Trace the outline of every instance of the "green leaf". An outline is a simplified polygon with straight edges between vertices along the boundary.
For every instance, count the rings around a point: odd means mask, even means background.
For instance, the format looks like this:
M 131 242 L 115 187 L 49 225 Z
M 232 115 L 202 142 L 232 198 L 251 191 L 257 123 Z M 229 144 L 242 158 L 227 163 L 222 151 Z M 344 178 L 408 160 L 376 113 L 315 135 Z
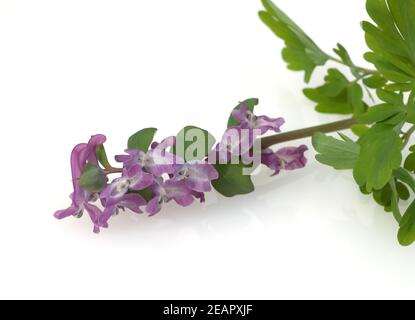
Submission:
M 346 141 L 333 138 L 322 133 L 315 133 L 312 139 L 313 146 L 318 153 L 316 156 L 317 161 L 324 164 L 332 167 L 339 170 L 348 169 L 352 169 L 355 165 L 359 157 L 360 149 L 359 145 L 352 141 Z
M 376 92 L 377 96 L 383 101 L 391 105 L 396 106 L 404 106 L 404 100 L 403 102 L 404 97 L 403 94 L 399 93 L 392 92 L 380 89 L 379 88 Z
M 390 206 L 394 217 L 395 219 L 398 223 L 400 222 L 402 218 L 399 207 L 399 197 L 396 183 L 394 178 L 391 178 L 389 184 L 392 192 L 391 201 L 391 206 Z
M 394 170 L 393 174 L 396 179 L 404 183 L 409 186 L 413 193 L 414 191 L 415 193 L 415 181 L 409 171 L 403 168 L 399 168 L 395 170 Z
M 128 143 L 128 148 L 131 149 L 137 149 L 143 151 L 143 152 L 147 152 L 150 146 L 154 139 L 155 133 L 156 135 L 157 129 L 155 128 L 147 128 L 142 130 L 141 130 L 136 133 L 129 138 Z
M 361 123 L 366 124 L 370 124 L 383 121 L 393 117 L 401 113 L 405 113 L 405 110 L 400 106 L 395 106 L 388 104 L 382 104 L 369 108 L 367 112 L 357 117 L 358 122 Z
M 348 52 L 345 48 L 344 46 L 339 43 L 337 44 L 337 48 L 333 49 L 335 53 L 339 56 L 342 62 L 349 67 L 352 73 L 356 78 L 360 78 L 361 76 L 359 71 L 355 64 L 353 62 Z
M 154 197 L 152 190 L 148 188 L 145 189 L 137 191 L 136 192 L 140 195 L 148 202 L 152 199 L 153 199 L 153 195 Z
M 104 145 L 100 145 L 97 149 L 96 155 L 97 153 L 97 158 L 100 164 L 106 169 L 112 169 L 112 167 L 108 160 L 108 159 Z
M 300 71 L 305 71 L 305 81 L 308 83 L 314 70 L 317 66 L 321 66 L 325 64 L 329 58 L 300 27 L 296 24 L 281 10 L 270 0 L 262 0 L 262 2 L 266 11 L 261 11 L 259 14 L 260 18 L 274 33 L 276 35 L 284 41 L 286 46 L 283 50 L 283 59 L 287 62 L 289 70 Z
M 400 223 L 400 228 L 398 234 L 398 239 L 400 244 L 404 246 L 408 246 L 412 244 L 415 240 L 415 201 L 413 201 L 406 211 Z
M 415 124 L 415 91 L 413 91 L 410 95 L 407 102 L 407 111 L 408 113 L 406 121 L 410 123 Z
M 232 196 L 247 194 L 253 192 L 255 189 L 250 176 L 242 174 L 244 168 L 242 164 L 216 164 L 215 167 L 219 174 L 219 179 L 212 181 L 212 184 L 216 191 L 217 191 L 226 197 L 234 197 Z
M 404 163 L 404 168 L 409 171 L 411 172 L 415 172 L 415 153 L 410 153 L 406 159 Z
M 414 89 L 414 85 L 411 83 L 392 83 L 394 84 L 389 84 L 385 86 L 384 85 L 384 89 L 388 91 L 399 92 L 408 92 L 413 90 Z
M 361 124 L 356 124 L 351 126 L 351 130 L 356 136 L 360 137 L 370 129 L 368 126 Z
M 367 191 L 365 187 L 359 187 L 360 190 L 362 194 L 366 195 L 370 195 L 372 192 L 373 191 L 368 192 L 370 191 Z
M 392 191 L 391 186 L 390 184 L 386 184 L 382 189 L 373 191 L 373 198 L 375 201 L 375 202 L 384 207 L 389 207 L 391 206 L 392 198 Z
M 365 105 L 363 101 L 363 91 L 360 85 L 354 82 L 349 85 L 348 90 L 348 102 L 352 105 L 353 109 L 353 114 L 357 116 L 365 112 Z
M 397 182 L 396 185 L 398 194 L 400 199 L 404 200 L 405 201 L 409 199 L 410 197 L 410 193 L 408 188 L 403 183 L 399 182 Z
M 256 98 L 250 98 L 252 99 L 248 99 L 237 105 L 234 109 L 235 110 L 239 110 L 241 105 L 241 104 L 245 104 L 251 112 L 253 112 L 256 105 L 257 106 L 259 104 L 259 100 Z M 227 127 L 230 128 L 239 125 L 239 121 L 233 118 L 232 114 L 231 114 L 228 120 L 228 123 Z
M 206 157 L 212 148 L 215 143 L 215 138 L 207 131 L 203 129 L 193 126 L 187 126 L 180 131 L 177 135 L 176 141 L 176 145 L 172 147 L 172 152 L 177 155 L 184 159 L 186 162 L 194 160 L 201 160 Z
M 387 79 L 379 73 L 376 73 L 371 76 L 367 78 L 364 79 L 363 82 L 366 86 L 373 89 L 377 89 L 382 87 L 386 85 L 387 81 Z
M 80 178 L 80 187 L 85 190 L 95 193 L 101 192 L 105 187 L 107 183 L 107 179 L 105 173 L 100 167 L 95 165 L 87 164 L 84 169 L 82 174 Z
M 393 171 L 401 166 L 402 157 L 401 150 L 403 146 L 398 133 L 394 130 L 394 126 L 385 124 L 376 124 L 361 137 L 358 142 L 361 147 L 360 156 L 354 168 L 354 177 L 359 186 L 365 186 L 368 191 L 381 189 L 387 184 L 391 177 Z
M 316 111 L 324 113 L 345 114 L 354 114 L 358 115 L 364 112 L 366 106 L 363 101 L 363 92 L 360 86 L 354 82 L 350 82 L 338 69 L 329 69 L 326 77 L 325 78 L 325 85 L 315 88 L 308 88 L 303 91 L 306 97 L 317 103 Z
M 376 25 L 369 22 L 363 22 L 362 26 L 365 32 L 366 42 L 372 52 L 365 55 L 366 60 L 374 64 L 379 71 L 390 81 L 400 83 L 415 82 L 415 27 L 413 20 L 415 13 L 415 2 L 411 0 L 367 0 L 367 10 L 370 16 Z

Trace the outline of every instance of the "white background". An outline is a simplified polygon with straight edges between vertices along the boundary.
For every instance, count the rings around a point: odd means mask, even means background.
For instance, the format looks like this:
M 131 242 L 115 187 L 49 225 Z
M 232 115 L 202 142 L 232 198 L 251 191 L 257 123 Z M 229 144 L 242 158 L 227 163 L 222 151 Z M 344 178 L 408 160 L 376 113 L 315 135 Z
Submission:
M 261 7 L 259 0 L 162 0 L 156 1 L 54 0 L 0 1 L 0 79 L 1 145 L 0 298 L 101 298 L 182 299 L 373 298 L 414 298 L 415 248 L 401 248 L 396 241 L 397 226 L 392 217 L 358 192 L 350 172 L 336 172 L 315 162 L 313 150 L 308 153 L 310 160 L 306 169 L 271 178 L 267 169 L 256 178 L 257 192 L 230 200 L 210 193 L 207 203 L 184 209 L 170 206 L 154 218 L 124 214 L 112 219 L 110 229 L 96 236 L 88 219 L 57 221 L 52 216 L 54 211 L 68 206 L 71 189 L 69 159 L 71 149 L 76 143 L 87 141 L 91 134 L 104 133 L 108 138 L 107 149 L 111 155 L 123 152 L 128 136 L 143 127 L 156 126 L 160 128 L 158 138 L 174 134 L 185 125 L 192 124 L 208 129 L 217 136 L 221 136 L 229 113 L 239 100 L 251 97 L 261 98 L 258 113 L 286 117 L 284 131 L 341 119 L 334 116 L 318 115 L 301 91 L 304 86 L 302 74 L 288 71 L 279 55 L 283 44 L 258 20 L 257 12 Z M 359 22 L 365 18 L 364 1 L 336 0 L 278 0 L 278 4 L 311 35 L 322 48 L 328 51 L 338 42 L 345 44 L 357 62 L 363 64 L 364 41 Z M 323 73 L 317 71 L 314 84 L 319 84 Z

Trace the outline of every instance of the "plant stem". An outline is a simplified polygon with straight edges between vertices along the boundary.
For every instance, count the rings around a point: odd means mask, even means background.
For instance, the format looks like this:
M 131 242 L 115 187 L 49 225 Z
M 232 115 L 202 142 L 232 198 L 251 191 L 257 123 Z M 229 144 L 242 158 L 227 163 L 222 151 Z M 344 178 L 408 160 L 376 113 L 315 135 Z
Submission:
M 354 66 L 356 69 L 363 73 L 364 77 L 365 75 L 369 75 L 377 73 L 377 71 L 375 70 L 370 69 L 362 67 L 356 66 Z M 330 60 L 337 63 L 344 65 L 348 67 L 351 67 L 339 59 L 335 58 L 336 57 L 329 56 L 329 60 Z
M 261 148 L 265 149 L 277 144 L 309 137 L 313 136 L 317 132 L 327 133 L 349 129 L 352 125 L 356 124 L 356 120 L 353 118 L 335 122 L 317 126 L 302 129 L 284 133 L 279 134 L 267 137 L 261 139 Z
M 261 148 L 265 149 L 277 144 L 309 137 L 313 136 L 317 132 L 327 133 L 349 129 L 352 125 L 356 124 L 356 120 L 353 117 L 348 119 L 339 121 L 297 130 L 274 135 L 266 137 L 261 139 Z M 112 168 L 104 171 L 106 175 L 118 173 L 122 173 L 123 169 L 121 168 Z M 415 130 L 415 125 L 410 131 L 413 131 L 410 133 L 409 130 L 407 134 L 411 135 Z
M 108 169 L 103 172 L 106 174 L 106 175 L 118 173 L 122 173 L 123 171 L 123 169 L 121 168 L 110 168 L 112 169 Z
M 405 148 L 408 144 L 413 133 L 415 133 L 415 125 L 413 126 L 404 134 L 402 138 L 403 138 L 403 142 L 404 144 L 403 148 Z

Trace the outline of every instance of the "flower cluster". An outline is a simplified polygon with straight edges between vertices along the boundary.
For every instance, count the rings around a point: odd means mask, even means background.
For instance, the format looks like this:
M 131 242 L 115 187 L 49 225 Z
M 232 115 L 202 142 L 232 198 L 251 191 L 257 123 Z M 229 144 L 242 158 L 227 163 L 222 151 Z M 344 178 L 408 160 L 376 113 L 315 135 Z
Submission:
M 256 116 L 245 103 L 241 103 L 232 113 L 232 118 L 237 121 L 236 125 L 230 126 L 219 143 L 200 160 L 187 160 L 176 152 L 177 137 L 168 137 L 160 143 L 152 142 L 147 151 L 136 148 L 128 148 L 124 154 L 115 157 L 116 162 L 122 164 L 122 168 L 115 168 L 100 161 L 98 155 L 106 139 L 103 135 L 92 136 L 89 142 L 77 145 L 73 150 L 71 156 L 72 181 L 74 190 L 71 195 L 72 203 L 70 207 L 56 212 L 54 217 L 61 219 L 72 216 L 81 217 L 85 210 L 93 223 L 95 233 L 99 232 L 101 228 L 107 228 L 110 218 L 118 214 L 120 210 L 128 209 L 136 213 L 146 212 L 150 217 L 159 213 L 164 203 L 174 201 L 181 206 L 185 207 L 190 205 L 197 200 L 205 202 L 205 193 L 212 190 L 212 182 L 221 180 L 217 169 L 219 165 L 230 165 L 232 159 L 246 159 L 259 137 L 271 130 L 275 132 L 280 132 L 280 127 L 285 123 L 282 118 L 273 119 L 265 116 Z M 270 149 L 260 150 L 259 161 L 273 170 L 276 175 L 282 170 L 291 170 L 304 167 L 306 163 L 304 153 L 308 148 L 305 146 L 280 149 L 277 153 Z M 98 187 L 91 187 L 85 181 L 98 181 Z M 110 182 L 108 176 L 117 173 L 122 174 Z M 95 174 L 86 173 L 87 168 L 96 168 Z

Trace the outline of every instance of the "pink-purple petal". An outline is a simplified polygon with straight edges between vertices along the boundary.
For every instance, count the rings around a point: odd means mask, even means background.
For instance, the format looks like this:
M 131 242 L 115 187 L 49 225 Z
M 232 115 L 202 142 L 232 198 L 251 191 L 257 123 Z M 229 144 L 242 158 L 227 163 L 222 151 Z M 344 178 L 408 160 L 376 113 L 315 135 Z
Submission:
M 98 163 L 97 159 L 96 152 L 99 146 L 105 143 L 106 139 L 105 135 L 100 134 L 92 136 L 88 143 L 88 147 L 86 151 L 87 152 L 86 156 L 87 156 L 86 160 L 91 164 L 97 165 Z
M 276 132 L 280 132 L 281 131 L 281 127 L 285 122 L 283 118 L 275 118 L 277 119 L 270 118 L 266 116 L 259 116 L 256 121 L 255 124 L 255 129 L 257 129 L 261 130 L 261 134 L 265 134 L 267 131 L 271 130 Z
M 240 105 L 238 109 L 234 109 L 232 113 L 232 117 L 240 122 L 244 121 L 246 118 L 247 113 L 249 110 L 249 109 L 246 104 L 242 103 L 240 103 Z
M 60 220 L 68 217 L 76 215 L 80 210 L 80 208 L 72 206 L 68 208 L 63 210 L 60 210 L 54 213 L 54 217 Z
M 89 216 L 91 220 L 94 225 L 94 232 L 97 233 L 96 230 L 97 226 L 98 228 L 98 233 L 99 231 L 99 217 L 101 216 L 102 212 L 99 208 L 94 205 L 87 203 L 85 203 L 84 206 L 85 209 L 89 215 Z
M 278 156 L 277 156 L 273 150 L 269 149 L 266 149 L 262 151 L 261 158 L 261 162 L 272 170 L 274 171 L 273 176 L 279 174 L 281 170 L 281 167 L 282 163 Z
M 146 212 L 150 215 L 148 216 L 153 216 L 160 212 L 162 208 L 160 196 L 157 196 L 148 202 L 148 203 L 146 207 Z
M 116 205 L 119 207 L 124 208 L 124 207 L 136 213 L 142 213 L 141 207 L 147 204 L 146 200 L 141 196 L 139 194 L 135 194 L 131 193 L 132 194 L 127 194 L 123 196 L 119 203 Z
M 286 170 L 294 170 L 298 169 L 303 168 L 305 167 L 307 163 L 307 159 L 304 154 L 308 149 L 308 147 L 304 145 L 302 145 L 298 147 L 288 147 L 281 149 L 276 152 L 276 155 L 280 158 L 283 163 L 283 168 Z

